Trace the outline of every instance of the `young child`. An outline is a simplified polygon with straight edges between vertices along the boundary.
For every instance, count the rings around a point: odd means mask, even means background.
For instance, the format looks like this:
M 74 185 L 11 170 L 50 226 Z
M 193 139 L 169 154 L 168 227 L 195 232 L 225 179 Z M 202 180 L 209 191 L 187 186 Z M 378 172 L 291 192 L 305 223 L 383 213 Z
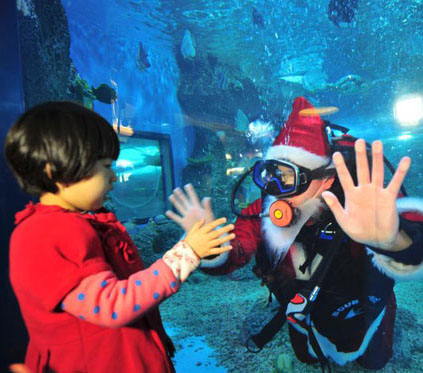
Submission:
M 219 228 L 227 219 L 222 218 L 205 225 L 204 220 L 195 225 L 180 242 L 148 268 L 144 267 L 135 245 L 115 215 L 102 208 L 104 200 L 117 178 L 110 165 L 119 156 L 119 141 L 109 122 L 94 112 L 71 102 L 49 102 L 33 108 L 22 115 L 8 132 L 5 143 L 6 158 L 21 187 L 40 199 L 38 204 L 29 203 L 24 210 L 16 214 L 16 227 L 10 240 L 10 277 L 30 338 L 25 364 L 32 372 L 56 371 L 61 372 L 174 372 L 170 358 L 175 350 L 163 328 L 158 307 L 162 301 L 178 291 L 180 285 L 199 264 L 201 258 L 230 250 L 231 246 L 219 246 L 234 238 L 234 234 L 225 234 L 233 230 L 233 224 Z

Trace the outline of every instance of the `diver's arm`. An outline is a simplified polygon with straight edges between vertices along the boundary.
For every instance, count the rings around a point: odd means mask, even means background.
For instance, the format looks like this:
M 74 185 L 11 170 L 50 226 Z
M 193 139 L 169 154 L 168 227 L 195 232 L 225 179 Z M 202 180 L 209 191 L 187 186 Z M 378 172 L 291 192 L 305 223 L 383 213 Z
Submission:
M 368 252 L 373 254 L 372 262 L 384 274 L 396 280 L 414 280 L 423 278 L 423 215 L 418 213 L 408 213 L 400 216 L 399 231 L 409 243 L 405 249 L 393 251 L 372 247 L 367 247 Z

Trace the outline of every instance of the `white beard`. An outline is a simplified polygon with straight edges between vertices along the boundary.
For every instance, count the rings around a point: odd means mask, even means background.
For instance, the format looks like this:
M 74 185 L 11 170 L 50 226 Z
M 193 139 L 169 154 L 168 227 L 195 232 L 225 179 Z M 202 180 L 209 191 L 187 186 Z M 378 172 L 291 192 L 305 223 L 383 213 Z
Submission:
M 287 227 L 281 227 L 274 225 L 269 217 L 262 217 L 262 231 L 266 244 L 266 248 L 268 256 L 273 262 L 272 264 L 276 265 L 279 260 L 283 260 L 301 229 L 304 225 L 311 217 L 315 217 L 319 215 L 321 209 L 324 205 L 323 201 L 319 198 L 314 198 L 307 201 L 297 208 L 300 210 L 300 216 L 293 224 Z M 268 214 L 271 204 L 278 199 L 272 196 L 266 196 L 263 205 L 263 213 Z

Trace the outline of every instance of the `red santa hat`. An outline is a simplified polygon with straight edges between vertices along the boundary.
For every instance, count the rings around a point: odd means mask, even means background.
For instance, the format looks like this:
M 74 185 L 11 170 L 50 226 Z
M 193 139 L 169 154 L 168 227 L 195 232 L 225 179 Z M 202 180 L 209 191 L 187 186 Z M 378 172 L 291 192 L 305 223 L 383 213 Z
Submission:
M 299 113 L 303 110 L 309 108 L 311 112 L 316 109 L 303 97 L 299 97 L 294 100 L 292 111 L 286 123 L 274 141 L 273 145 L 266 151 L 265 159 L 273 159 L 286 160 L 312 170 L 328 164 L 331 159 L 331 151 L 324 122 L 317 113 L 310 115 L 306 115 Z

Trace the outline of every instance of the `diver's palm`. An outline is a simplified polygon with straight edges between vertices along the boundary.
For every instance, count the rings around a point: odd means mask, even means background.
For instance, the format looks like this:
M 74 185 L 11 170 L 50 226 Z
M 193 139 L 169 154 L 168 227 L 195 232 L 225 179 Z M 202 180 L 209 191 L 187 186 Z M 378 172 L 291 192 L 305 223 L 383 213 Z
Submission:
M 341 206 L 335 195 L 329 192 L 323 192 L 323 197 L 332 211 L 339 225 L 347 234 L 352 239 L 363 244 L 389 250 L 392 246 L 397 236 L 399 227 L 399 219 L 396 204 L 396 199 L 402 183 L 408 171 L 411 160 L 407 157 L 402 158 L 394 175 L 388 186 L 384 188 L 384 170 L 382 142 L 374 141 L 372 148 L 372 169 L 370 175 L 364 140 L 357 140 L 355 146 L 356 153 L 358 185 L 356 187 L 340 153 L 335 153 L 333 157 L 339 179 L 345 194 L 345 208 Z
M 210 198 L 205 198 L 200 202 L 194 188 L 190 183 L 184 187 L 186 193 L 179 188 L 175 189 L 169 199 L 172 204 L 180 215 L 177 214 L 170 210 L 166 211 L 166 216 L 181 226 L 185 231 L 189 231 L 195 223 L 204 218 L 206 224 L 212 222 L 214 219 L 214 214 L 211 206 L 211 202 Z
M 396 205 L 396 195 L 389 190 L 382 188 L 378 188 L 371 184 L 359 186 L 345 192 L 345 206 L 340 215 L 335 215 L 338 223 L 349 237 L 358 242 L 371 246 L 384 248 L 390 246 L 394 241 L 398 231 L 399 221 Z

